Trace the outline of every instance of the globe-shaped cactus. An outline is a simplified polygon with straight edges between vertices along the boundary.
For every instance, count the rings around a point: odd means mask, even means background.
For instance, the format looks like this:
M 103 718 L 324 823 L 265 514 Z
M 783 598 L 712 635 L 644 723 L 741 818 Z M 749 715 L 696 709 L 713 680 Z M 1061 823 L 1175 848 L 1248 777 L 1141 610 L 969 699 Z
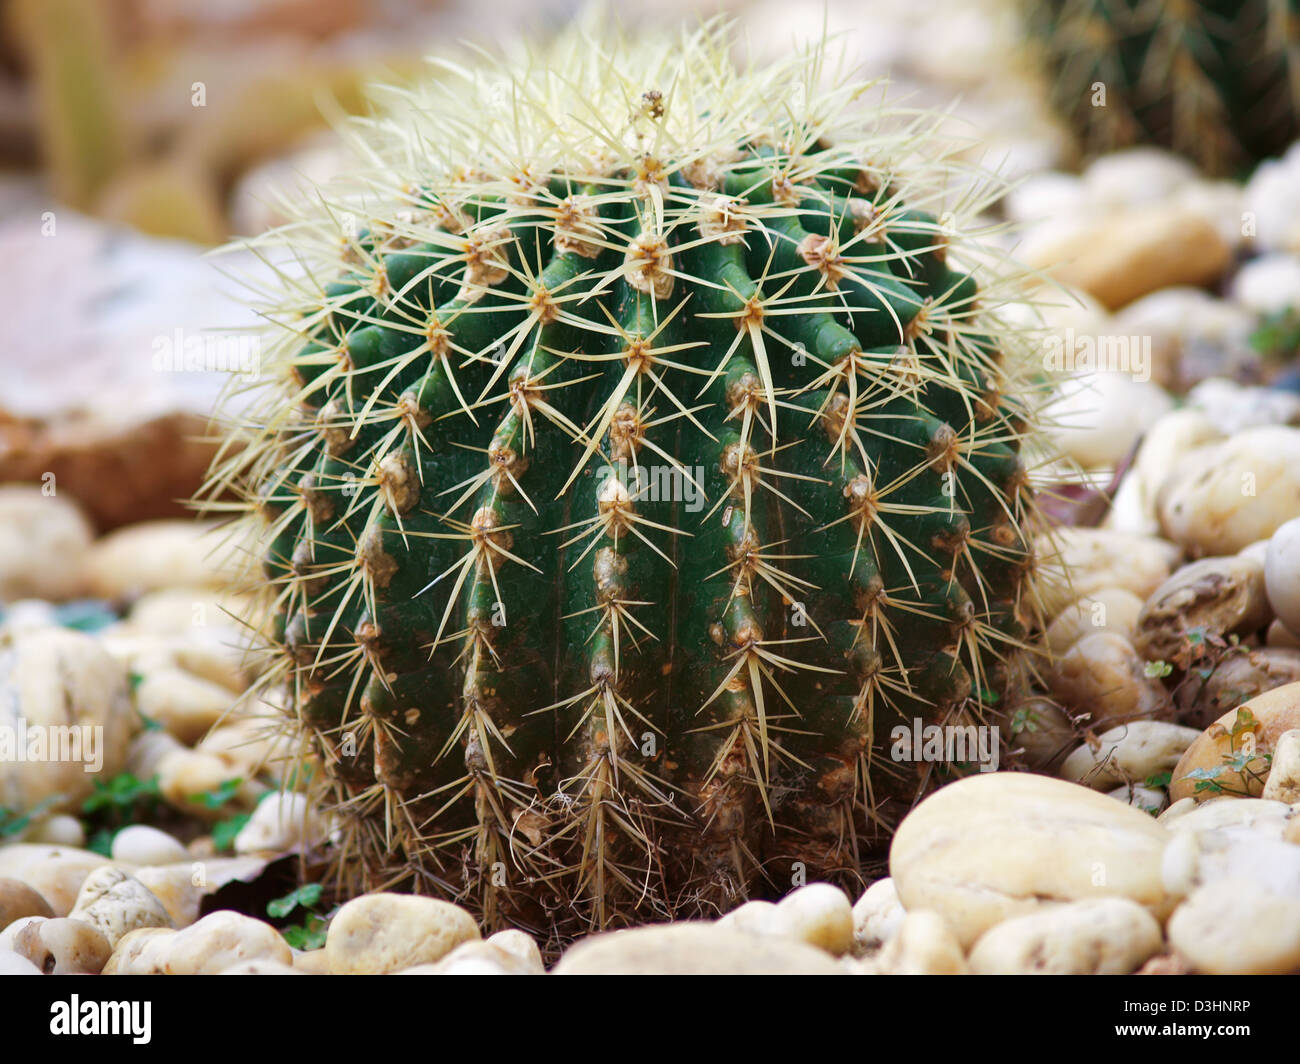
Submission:
M 898 756 L 897 728 L 992 725 L 1024 676 L 1026 637 L 1035 625 L 1033 498 L 1020 452 L 1035 406 L 1019 333 L 999 318 L 1005 276 L 974 230 L 981 192 L 945 193 L 952 163 L 925 116 L 897 116 L 865 101 L 866 86 L 832 76 L 820 48 L 759 70 L 733 66 L 726 26 L 631 45 L 585 23 L 541 51 L 491 64 L 442 64 L 424 85 L 392 92 L 386 109 L 354 130 L 360 162 L 299 221 L 268 237 L 284 280 L 268 311 L 276 330 L 244 449 L 216 469 L 212 488 L 237 488 L 257 542 L 268 611 L 266 687 L 287 686 L 285 726 L 300 737 L 338 822 L 333 849 L 346 884 L 373 889 L 402 884 L 474 905 L 487 921 L 555 928 L 709 912 L 818 876 L 851 880 L 903 811 L 963 766 Z

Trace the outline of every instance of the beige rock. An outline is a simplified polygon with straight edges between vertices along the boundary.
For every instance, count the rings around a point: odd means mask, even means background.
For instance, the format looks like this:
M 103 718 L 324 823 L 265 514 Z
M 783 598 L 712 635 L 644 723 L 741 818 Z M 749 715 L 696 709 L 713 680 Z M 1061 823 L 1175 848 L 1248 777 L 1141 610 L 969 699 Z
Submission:
M 1111 468 L 1121 463 L 1145 431 L 1172 408 L 1172 401 L 1159 386 L 1147 380 L 1135 379 L 1135 374 L 1151 372 L 1149 368 L 1138 368 L 1136 362 L 1125 372 L 1100 372 L 1064 377 L 1044 411 L 1049 437 L 1062 453 L 1071 457 L 1086 469 Z
M 210 524 L 180 519 L 145 522 L 121 528 L 97 541 L 90 551 L 86 564 L 94 596 L 115 600 L 130 599 L 151 591 L 184 586 L 222 588 L 238 582 L 242 574 L 224 532 Z
M 773 931 L 817 947 L 837 956 L 845 954 L 852 948 L 854 932 L 852 905 L 846 895 L 838 888 L 826 883 L 813 883 L 795 890 L 781 900 L 775 907 Z
M 1168 833 L 1152 817 L 1078 784 L 1022 773 L 995 773 L 968 777 L 946 786 L 921 802 L 902 822 L 891 845 L 890 868 L 900 901 L 908 912 L 930 908 L 947 918 L 962 945 L 969 946 L 994 924 L 1059 902 L 1109 896 L 1128 897 L 1162 919 L 1172 905 L 1160 879 L 1160 863 Z
M 1109 730 L 1098 736 L 1098 745 L 1095 749 L 1087 744 L 1079 747 L 1065 760 L 1060 773 L 1061 778 L 1102 790 L 1132 781 L 1141 782 L 1154 775 L 1173 770 L 1183 753 L 1200 735 L 1198 730 L 1158 721 L 1135 721 Z
M 493 934 L 486 941 L 493 946 L 509 953 L 539 974 L 545 971 L 541 952 L 532 936 L 518 929 L 507 929 Z
M 1049 649 L 1055 654 L 1062 654 L 1079 639 L 1099 631 L 1112 631 L 1131 640 L 1144 601 L 1127 589 L 1119 588 L 1106 588 L 1081 598 L 1060 612 L 1047 629 L 1045 637 Z
M 267 851 L 283 852 L 311 848 L 323 841 L 325 833 L 323 821 L 313 804 L 303 794 L 279 793 L 269 795 L 258 804 L 250 819 L 235 838 L 234 847 L 236 853 L 245 854 Z
M 872 884 L 853 906 L 854 934 L 854 953 L 858 956 L 868 956 L 877 952 L 895 936 L 906 914 L 899 901 L 892 878 L 886 877 Z
M 1185 396 L 1188 408 L 1202 411 L 1226 438 L 1249 428 L 1293 424 L 1300 419 L 1300 396 L 1283 390 L 1242 384 L 1222 376 L 1210 376 L 1200 380 Z M 1258 373 L 1253 367 L 1244 366 L 1236 371 L 1243 375 Z M 1227 365 L 1223 369 L 1230 372 L 1233 366 Z
M 1300 850 L 1280 835 L 1272 838 L 1269 833 L 1236 827 L 1213 829 L 1188 828 L 1173 831 L 1162 862 L 1162 879 L 1167 890 L 1175 896 L 1186 897 L 1202 884 L 1225 879 L 1244 879 L 1275 894 L 1300 899 Z
M 973 974 L 1130 975 L 1160 949 L 1163 940 L 1160 925 L 1144 907 L 1123 897 L 1088 899 L 1003 921 L 983 934 L 970 952 L 969 963 Z
M 33 843 L 48 843 L 67 847 L 80 848 L 84 847 L 86 840 L 85 832 L 80 821 L 76 817 L 66 814 L 55 814 L 41 820 L 34 828 L 28 838 Z
M 1175 911 L 1168 923 L 1169 942 L 1195 971 L 1205 974 L 1287 974 L 1300 970 L 1300 899 L 1277 896 L 1244 879 L 1218 879 L 1199 888 Z
M 542 968 L 501 947 L 486 941 L 468 941 L 458 946 L 439 961 L 412 966 L 395 973 L 402 975 L 534 975 L 545 974 Z
M 1175 193 L 1198 180 L 1197 170 L 1186 159 L 1170 151 L 1150 146 L 1139 146 L 1111 152 L 1097 158 L 1088 165 L 1082 176 L 1084 188 L 1091 201 L 1108 210 L 1129 207 L 1153 206 L 1167 202 Z
M 69 916 L 93 927 L 101 933 L 112 950 L 125 935 L 142 928 L 171 928 L 172 922 L 166 908 L 140 881 L 114 868 L 103 868 L 90 873 Z
M 683 922 L 669 925 L 658 925 L 593 935 L 578 942 L 564 954 L 552 973 L 558 975 L 779 975 L 803 974 L 834 975 L 845 972 L 827 952 L 790 938 L 754 934 L 704 923 Z
M 161 728 L 144 730 L 134 736 L 128 748 L 126 770 L 140 779 L 148 779 L 159 773 L 159 766 L 166 755 L 175 751 L 187 751 L 186 747 L 173 736 Z
M 1127 639 L 1113 632 L 1100 632 L 1080 638 L 1056 662 L 1048 675 L 1049 688 L 1061 704 L 1076 714 L 1087 715 L 1089 726 L 1097 729 L 1142 719 L 1169 717 L 1172 713 L 1172 699 L 1158 679 L 1146 675 L 1145 663 Z
M 1126 784 L 1107 792 L 1107 796 L 1154 816 L 1160 814 L 1167 802 L 1167 792 L 1162 789 L 1148 787 L 1138 784 Z
M 1057 764 L 1075 742 L 1076 732 L 1072 721 L 1062 708 L 1050 699 L 1041 697 L 1032 697 L 1021 700 L 1010 707 L 1007 727 L 1009 744 L 1012 752 L 1020 751 L 1024 767 L 1034 771 L 1046 771 Z
M 8 949 L 0 949 L 0 976 L 17 975 L 39 975 L 43 974 L 40 968 L 24 956 Z
M 1149 429 L 1138 450 L 1131 467 L 1122 480 L 1104 524 L 1105 529 L 1136 536 L 1153 537 L 1160 534 L 1158 507 L 1159 492 L 1177 461 L 1192 448 L 1218 441 L 1224 435 L 1201 410 L 1181 408 L 1165 413 Z
M 1269 767 L 1263 756 L 1272 753 L 1275 744 L 1284 732 L 1300 727 L 1300 683 L 1292 683 L 1271 690 L 1226 713 L 1188 748 L 1173 771 L 1170 792 L 1171 801 L 1187 796 L 1202 800 L 1217 796 L 1219 791 L 1208 788 L 1196 789 L 1199 781 L 1189 776 L 1194 770 L 1220 771 L 1214 781 L 1223 792 L 1258 798 L 1262 794 Z M 1239 709 L 1248 709 L 1256 721 L 1253 727 L 1233 738 L 1230 733 L 1235 723 Z M 1257 754 L 1240 772 L 1227 766 L 1225 758 L 1254 749 Z
M 46 900 L 36 891 L 26 884 L 16 879 L 6 877 L 0 879 L 0 929 L 6 928 L 14 921 L 22 917 L 30 916 L 53 917 L 54 913 Z
M 67 916 L 72 908 L 83 883 L 91 872 L 109 864 L 109 859 L 90 851 L 54 845 L 19 843 L 0 848 L 0 875 L 22 881 L 42 896 L 49 905 L 55 916 Z
M 159 723 L 183 744 L 191 745 L 199 740 L 233 708 L 237 696 L 224 686 L 192 675 L 177 668 L 157 670 L 143 675 L 135 691 L 137 706 L 144 716 Z
M 1294 638 L 1300 637 L 1300 516 L 1284 522 L 1269 538 L 1265 559 L 1265 580 L 1268 600 L 1273 611 Z
M 322 948 L 309 951 L 295 952 L 292 961 L 293 967 L 298 971 L 304 974 L 315 975 L 326 975 L 331 974 L 325 950 Z
M 62 807 L 74 806 L 91 793 L 96 775 L 111 777 L 123 769 L 130 737 L 136 726 L 124 669 L 89 636 L 72 630 L 51 628 L 20 633 L 8 638 L 0 635 L 0 733 L 22 739 L 26 755 L 22 761 L 0 744 L 0 805 L 13 809 L 29 809 L 48 798 L 60 797 Z M 44 748 L 32 751 L 32 739 L 38 739 Z M 31 760 L 33 751 L 44 759 Z
M 189 856 L 184 846 L 168 833 L 146 825 L 128 825 L 114 836 L 112 844 L 112 856 L 115 861 L 138 866 L 165 865 L 184 860 Z
M 1044 561 L 1045 585 L 1043 590 L 1044 608 L 1051 618 L 1073 602 L 1106 589 L 1125 589 L 1144 600 L 1170 575 L 1171 568 L 1180 555 L 1177 548 L 1161 540 L 1150 537 L 1130 535 L 1103 529 L 1070 527 L 1057 530 L 1052 540 L 1040 539 L 1035 546 Z
M 1200 802 L 1190 798 L 1180 799 L 1182 814 L 1162 820 L 1171 832 L 1213 832 L 1228 829 L 1239 829 L 1261 838 L 1281 839 L 1292 814 L 1291 808 L 1284 803 L 1258 798 L 1212 797 Z
M 99 930 L 78 918 L 34 919 L 19 931 L 13 941 L 13 950 L 26 958 L 45 974 L 100 974 L 112 951 L 111 946 Z
M 897 931 L 883 947 L 871 967 L 877 974 L 898 975 L 951 975 L 968 974 L 969 970 L 962 946 L 948 922 L 938 913 L 925 910 L 915 910 L 907 913 L 901 921 Z
M 53 495 L 45 494 L 39 485 L 0 485 L 0 602 L 27 598 L 59 600 L 84 596 L 86 588 L 85 560 L 94 532 L 77 505 L 68 497 L 57 494 L 57 479 Z
M 288 965 L 292 964 L 292 951 L 275 929 L 265 923 L 228 910 L 222 910 L 210 914 L 191 926 L 179 931 L 152 928 L 133 931 L 120 941 L 104 969 L 104 974 L 217 974 L 244 962 L 259 961 Z
M 1246 208 L 1255 223 L 1254 244 L 1267 251 L 1289 251 L 1300 254 L 1300 152 L 1293 147 L 1282 158 L 1265 160 L 1257 167 L 1247 183 L 1243 193 Z
M 189 926 L 198 920 L 202 899 L 228 883 L 236 880 L 251 881 L 265 866 L 265 860 L 252 857 L 209 857 L 201 860 L 191 858 L 174 864 L 137 868 L 133 874 L 162 903 L 175 927 L 179 929 Z
M 195 747 L 198 752 L 216 755 L 238 767 L 247 779 L 268 772 L 275 774 L 285 765 L 295 764 L 298 755 L 292 737 L 284 728 L 284 717 L 280 710 L 264 704 L 257 707 L 256 712 L 243 712 L 229 717 L 205 736 Z
M 1300 649 L 1300 638 L 1290 631 L 1281 620 L 1275 619 L 1269 626 L 1266 632 L 1265 643 L 1268 648 L 1289 649 Z
M 1262 799 L 1278 801 L 1291 805 L 1300 804 L 1300 729 L 1291 729 L 1278 736 L 1273 748 L 1273 753 L 1269 774 L 1261 795 Z
M 384 974 L 439 960 L 463 942 L 479 939 L 479 930 L 472 917 L 457 906 L 431 898 L 379 893 L 364 895 L 345 903 L 330 923 L 325 948 L 333 974 Z
M 1240 554 L 1233 556 L 1206 558 L 1181 567 L 1153 593 L 1142 608 L 1133 642 L 1136 650 L 1149 660 L 1170 660 L 1186 645 L 1188 631 L 1199 628 L 1222 637 L 1252 633 L 1265 626 L 1272 617 L 1264 587 L 1264 566 L 1254 559 Z
M 1170 803 L 1157 817 L 1157 821 L 1170 828 L 1175 822 L 1180 820 L 1192 811 L 1201 808 L 1192 798 L 1186 797 Z
M 1179 719 L 1191 726 L 1203 729 L 1209 727 L 1226 713 L 1264 693 L 1279 687 L 1300 681 L 1300 650 L 1275 647 L 1248 649 L 1243 647 L 1220 658 L 1212 673 L 1201 682 L 1181 685 L 1178 692 Z
M 1280 526 L 1300 512 L 1300 429 L 1281 426 L 1266 426 L 1247 429 L 1222 442 L 1194 449 L 1177 464 L 1160 490 L 1158 502 L 1160 521 L 1165 535 L 1195 556 L 1239 551 L 1254 542 L 1271 536 Z
M 1230 293 L 1232 299 L 1242 306 L 1259 314 L 1278 313 L 1300 305 L 1300 261 L 1294 254 L 1270 254 L 1256 257 L 1244 263 L 1233 277 Z
M 1060 282 L 1087 291 L 1112 310 L 1159 289 L 1180 285 L 1206 286 L 1219 278 L 1230 262 L 1232 252 L 1215 227 L 1198 213 L 1173 204 L 1114 212 L 1098 224 L 1087 226 L 1059 244 L 1037 247 L 1029 266 L 1050 267 L 1053 277 Z
M 180 811 L 213 821 L 230 816 L 231 802 L 217 810 L 192 800 L 194 796 L 213 791 L 228 781 L 243 778 L 238 767 L 221 757 L 201 753 L 182 747 L 164 755 L 158 762 L 159 790 L 166 801 Z M 266 790 L 265 786 L 251 780 L 244 780 L 232 799 L 233 806 L 250 810 Z

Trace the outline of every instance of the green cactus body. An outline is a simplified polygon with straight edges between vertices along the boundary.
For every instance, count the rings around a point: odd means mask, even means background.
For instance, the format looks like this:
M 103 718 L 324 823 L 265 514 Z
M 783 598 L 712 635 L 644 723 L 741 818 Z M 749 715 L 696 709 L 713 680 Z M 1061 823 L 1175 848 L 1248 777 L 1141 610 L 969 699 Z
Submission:
M 869 852 L 915 799 L 959 767 L 892 760 L 891 729 L 914 722 L 978 725 L 1024 673 L 1025 632 L 1034 625 L 1033 500 L 1019 452 L 1031 406 L 1012 351 L 1019 337 L 1001 323 L 958 249 L 975 246 L 934 217 L 939 193 L 885 163 L 924 144 L 916 128 L 882 134 L 877 111 L 846 112 L 860 87 L 817 93 L 820 52 L 763 72 L 737 73 L 722 56 L 727 36 L 715 26 L 680 42 L 625 51 L 577 30 L 545 57 L 432 83 L 362 132 L 372 159 L 362 231 L 350 235 L 341 198 L 319 218 L 279 233 L 312 267 L 279 309 L 282 380 L 269 390 L 249 447 L 216 473 L 216 484 L 242 484 L 256 521 L 272 620 L 267 684 L 289 684 L 289 723 L 316 758 L 337 807 L 339 866 L 367 889 L 405 882 L 479 906 L 487 922 L 605 926 L 633 918 L 716 912 L 754 893 L 778 894 L 803 874 L 855 880 Z
M 1092 156 L 1136 143 L 1153 143 L 1185 154 L 1211 173 L 1230 173 L 1255 160 L 1282 153 L 1300 134 L 1300 4 L 1295 0 L 1027 0 L 1027 29 L 1050 84 L 1053 104 L 1075 131 L 1084 154 Z

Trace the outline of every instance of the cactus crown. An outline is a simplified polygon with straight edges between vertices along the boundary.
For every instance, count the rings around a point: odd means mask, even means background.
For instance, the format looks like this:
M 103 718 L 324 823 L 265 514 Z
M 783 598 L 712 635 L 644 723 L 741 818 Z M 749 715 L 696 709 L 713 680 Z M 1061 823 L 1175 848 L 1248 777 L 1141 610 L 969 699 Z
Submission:
M 1156 143 L 1188 156 L 1210 173 L 1228 173 L 1246 163 L 1281 152 L 1300 134 L 1300 5 L 1294 0 L 1025 0 L 1028 33 L 1050 81 L 1052 103 L 1076 132 L 1081 149 L 1090 156 L 1140 142 Z
M 975 726 L 1017 690 L 1036 601 L 1029 524 L 1034 502 L 1019 451 L 1034 405 L 1015 331 L 997 318 L 1004 273 L 969 229 L 996 186 L 977 183 L 940 217 L 951 163 L 929 138 L 934 119 L 886 113 L 843 78 L 827 91 L 824 47 L 759 70 L 732 67 L 726 26 L 629 46 L 584 23 L 542 52 L 466 68 L 446 61 L 426 84 L 389 93 L 388 110 L 356 127 L 361 164 L 306 217 L 259 242 L 292 251 L 272 308 L 275 380 L 245 420 L 247 445 L 215 469 L 211 488 L 237 487 L 255 522 L 270 614 L 265 685 L 289 684 L 286 724 L 302 739 L 337 807 L 339 868 L 371 888 L 407 881 L 534 927 L 715 911 L 754 891 L 781 891 L 801 874 L 858 877 L 869 843 L 946 770 L 890 760 L 890 728 L 915 721 Z

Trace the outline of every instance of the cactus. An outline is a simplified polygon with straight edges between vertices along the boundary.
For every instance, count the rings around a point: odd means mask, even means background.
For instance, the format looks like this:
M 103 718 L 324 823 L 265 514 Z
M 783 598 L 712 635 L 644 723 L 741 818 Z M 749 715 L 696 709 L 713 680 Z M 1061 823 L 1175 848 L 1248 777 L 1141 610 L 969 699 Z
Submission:
M 1300 133 L 1300 6 L 1293 0 L 1026 0 L 1026 32 L 1048 78 L 1053 106 L 1071 126 L 1085 155 L 1091 156 L 1141 142 L 1168 147 L 1193 159 L 1210 174 L 1225 174 L 1284 150 Z
M 996 311 L 1015 283 L 969 222 L 988 190 L 977 184 L 939 217 L 949 163 L 924 115 L 889 124 L 856 83 L 820 91 L 828 60 L 821 48 L 762 70 L 734 68 L 723 23 L 671 41 L 626 44 L 585 22 L 542 51 L 493 66 L 444 64 L 440 78 L 401 92 L 357 133 L 366 160 L 351 185 L 321 192 L 320 211 L 261 239 L 294 255 L 271 315 L 279 327 L 265 363 L 277 370 L 244 417 L 248 442 L 214 468 L 209 490 L 238 489 L 239 528 L 254 528 L 268 605 L 264 687 L 288 686 L 286 725 L 299 739 L 338 818 L 334 849 L 343 889 L 403 886 L 472 904 L 486 921 L 548 929 L 717 912 L 750 895 L 777 894 L 807 875 L 852 882 L 912 802 L 962 768 L 890 758 L 895 726 L 992 722 L 1033 666 L 1026 649 L 1037 615 L 1030 477 L 1019 455 L 1036 407 L 1020 336 Z

